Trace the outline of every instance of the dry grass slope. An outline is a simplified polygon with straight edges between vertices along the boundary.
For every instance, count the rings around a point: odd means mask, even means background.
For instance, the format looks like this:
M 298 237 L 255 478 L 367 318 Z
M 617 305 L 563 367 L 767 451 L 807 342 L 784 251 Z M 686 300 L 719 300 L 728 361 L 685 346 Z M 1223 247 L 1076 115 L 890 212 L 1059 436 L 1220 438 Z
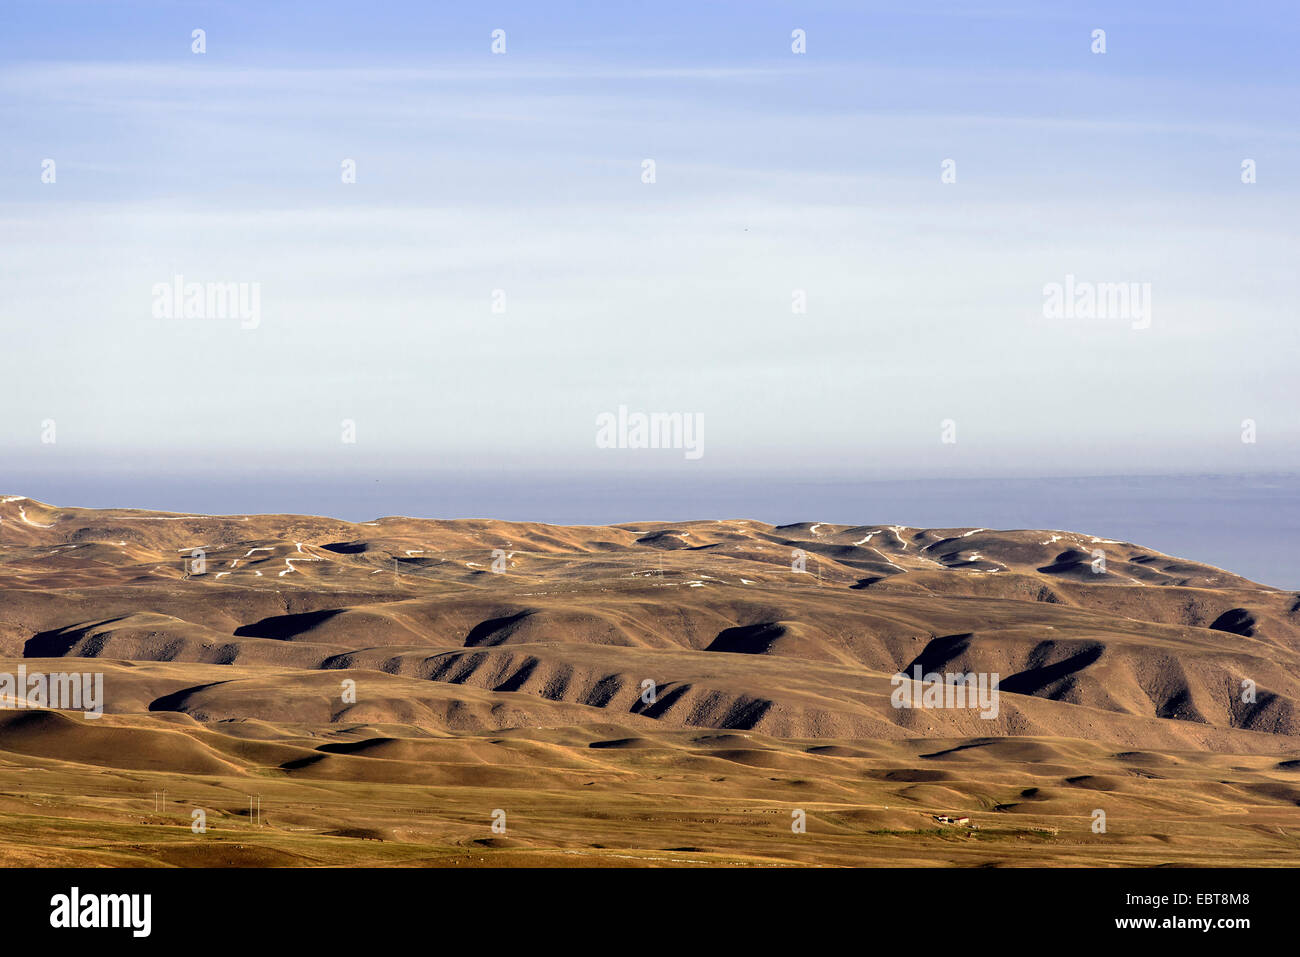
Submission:
M 1185 559 L 1073 532 L 801 524 L 777 527 L 746 520 L 586 527 L 389 517 L 356 524 L 303 515 L 206 516 L 56 507 L 17 496 L 0 496 L 0 672 L 103 672 L 104 717 L 44 709 L 0 709 L 0 860 L 9 865 L 518 866 L 1288 864 L 1300 863 L 1300 598 Z M 972 709 L 895 709 L 890 676 L 917 666 L 926 671 L 1000 674 L 1000 710 L 991 721 Z M 938 824 L 940 814 L 970 816 L 977 829 Z M 208 833 L 190 832 L 191 809 L 208 812 Z M 1095 810 L 1106 811 L 1107 833 L 1092 832 Z M 794 811 L 807 814 L 806 834 L 791 831 Z M 507 815 L 505 834 L 491 830 L 495 809 Z M 1255 682 L 1255 701 L 1242 701 L 1242 680 Z M 1094 550 L 1106 552 L 1105 573 L 1094 572 Z M 202 574 L 186 562 L 202 548 Z

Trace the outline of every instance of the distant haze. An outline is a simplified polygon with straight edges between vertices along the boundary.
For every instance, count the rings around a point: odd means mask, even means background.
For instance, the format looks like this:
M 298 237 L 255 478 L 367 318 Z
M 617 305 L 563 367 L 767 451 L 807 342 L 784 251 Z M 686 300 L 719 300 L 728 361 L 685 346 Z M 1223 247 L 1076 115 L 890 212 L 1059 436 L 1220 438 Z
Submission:
M 718 474 L 699 478 L 677 475 L 467 472 L 318 474 L 283 472 L 181 476 L 133 473 L 94 476 L 21 474 L 1 494 L 24 494 L 54 504 L 99 507 L 133 507 L 216 514 L 301 513 L 364 521 L 388 515 L 436 518 L 486 518 L 566 524 L 602 524 L 640 521 L 745 518 L 776 524 L 818 521 L 846 525 L 902 524 L 917 527 L 1060 528 L 1130 542 L 1219 567 L 1274 587 L 1300 589 L 1300 555 L 1292 546 L 1300 537 L 1300 477 L 1294 474 L 864 481 L 843 476 Z

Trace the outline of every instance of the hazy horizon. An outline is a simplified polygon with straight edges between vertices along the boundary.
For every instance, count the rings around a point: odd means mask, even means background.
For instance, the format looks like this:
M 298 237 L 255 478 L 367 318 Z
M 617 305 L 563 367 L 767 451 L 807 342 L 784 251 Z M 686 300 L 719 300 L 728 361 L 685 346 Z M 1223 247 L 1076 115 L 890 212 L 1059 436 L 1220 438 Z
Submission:
M 289 472 L 194 475 L 18 475 L 18 486 L 0 490 L 62 506 L 136 508 L 199 514 L 308 514 L 359 522 L 397 515 L 433 519 L 485 519 L 567 525 L 586 525 L 748 519 L 775 525 L 816 522 L 850 526 L 899 524 L 912 527 L 1070 530 L 1124 541 L 1222 568 L 1274 587 L 1300 590 L 1300 560 L 1290 545 L 1300 534 L 1300 476 L 1288 473 L 1245 475 L 1164 475 L 867 479 L 845 475 L 677 473 L 655 476 L 642 471 L 621 475 L 505 471 L 296 475 Z

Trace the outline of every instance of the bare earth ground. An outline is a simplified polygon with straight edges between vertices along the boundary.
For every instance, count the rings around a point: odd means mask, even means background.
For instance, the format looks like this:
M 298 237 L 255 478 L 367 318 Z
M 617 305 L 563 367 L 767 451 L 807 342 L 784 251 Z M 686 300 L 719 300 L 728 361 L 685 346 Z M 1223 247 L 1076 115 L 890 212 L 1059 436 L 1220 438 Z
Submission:
M 10 866 L 95 865 L 783 866 L 798 865 L 1300 865 L 1300 597 L 1141 547 L 1070 532 L 705 522 L 588 527 L 392 518 L 357 524 L 293 515 L 217 517 L 56 507 L 11 495 L 0 498 L 0 672 L 103 672 L 106 715 L 0 706 L 0 863 Z M 995 720 L 968 709 L 895 709 L 890 676 L 917 664 L 928 672 L 997 672 L 1003 688 Z M 205 550 L 203 574 L 186 574 L 193 548 Z M 190 831 L 193 809 L 207 812 L 207 834 Z M 939 824 L 936 815 L 969 816 L 974 827 Z M 1256 700 L 1242 701 L 1242 679 L 1256 682 Z M 807 573 L 792 572 L 793 550 L 804 552 Z M 1094 549 L 1105 551 L 1106 573 L 1093 573 Z M 1106 833 L 1093 833 L 1094 811 L 1106 812 Z M 356 703 L 344 699 L 344 680 L 356 681 Z M 492 831 L 495 811 L 505 812 L 505 833 Z M 791 830 L 797 811 L 806 815 L 806 833 Z

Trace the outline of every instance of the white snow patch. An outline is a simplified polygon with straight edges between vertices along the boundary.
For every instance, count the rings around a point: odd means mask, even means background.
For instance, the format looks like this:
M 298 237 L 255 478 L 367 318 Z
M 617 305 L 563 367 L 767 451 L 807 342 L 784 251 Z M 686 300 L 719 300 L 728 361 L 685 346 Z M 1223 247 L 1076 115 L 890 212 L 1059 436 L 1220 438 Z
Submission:
M 20 520 L 29 526 L 39 528 L 49 528 L 53 527 L 53 524 L 43 524 L 34 522 L 27 518 L 24 507 L 19 505 Z
M 196 520 L 211 518 L 214 516 L 194 515 L 181 515 L 183 516 L 165 517 L 139 516 L 117 516 L 117 520 L 142 521 L 173 521 Z M 221 516 L 222 520 L 247 522 L 250 519 L 246 516 L 237 518 L 226 516 Z
M 282 577 L 286 574 L 297 571 L 293 564 L 294 562 L 313 561 L 322 561 L 323 559 L 312 557 L 307 558 L 286 558 L 285 561 L 287 566 L 286 570 L 280 572 L 278 577 Z

